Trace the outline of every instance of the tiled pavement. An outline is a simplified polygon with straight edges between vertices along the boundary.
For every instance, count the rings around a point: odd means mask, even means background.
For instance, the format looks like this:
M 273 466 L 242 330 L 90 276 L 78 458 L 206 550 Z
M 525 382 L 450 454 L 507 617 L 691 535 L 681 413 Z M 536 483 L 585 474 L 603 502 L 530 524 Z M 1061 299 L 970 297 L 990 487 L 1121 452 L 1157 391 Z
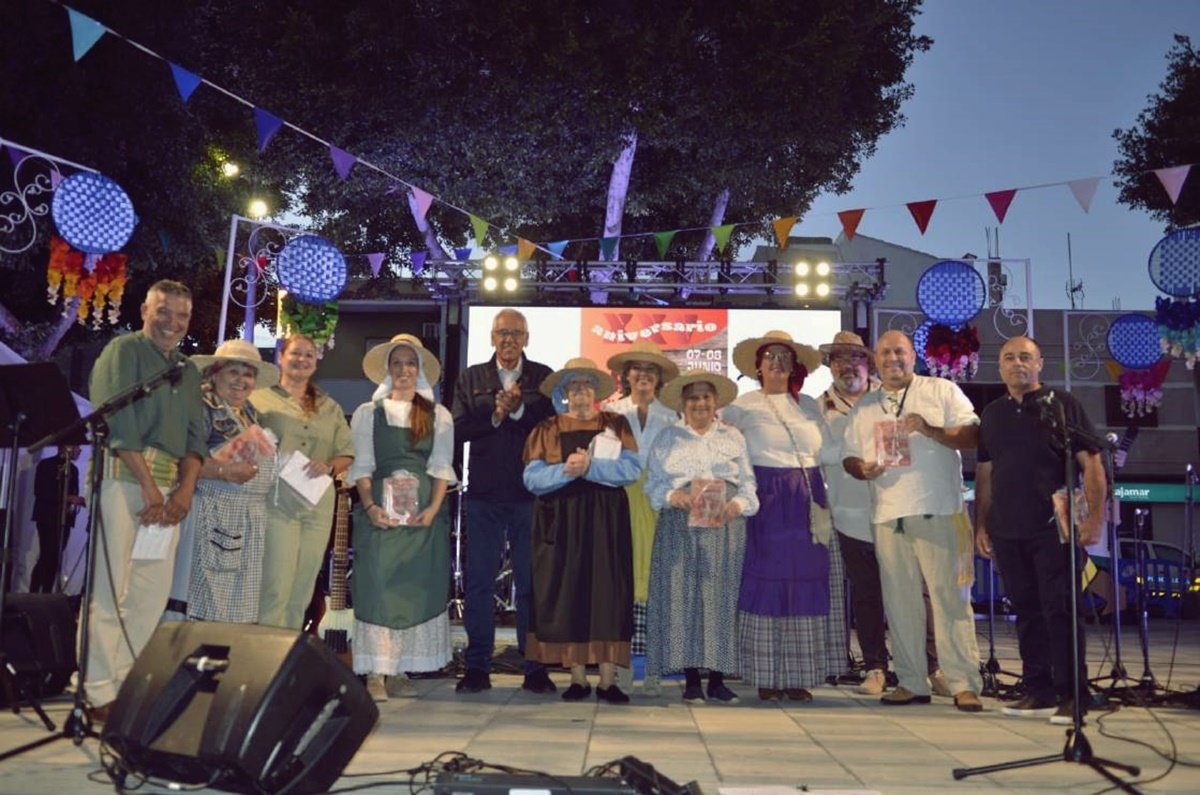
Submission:
M 493 689 L 474 696 L 457 695 L 452 679 L 417 680 L 418 699 L 393 699 L 381 706 L 381 721 L 345 772 L 357 774 L 414 767 L 446 751 L 457 751 L 490 763 L 541 770 L 560 775 L 578 775 L 593 766 L 627 755 L 637 756 L 680 784 L 695 780 L 708 795 L 744 788 L 785 787 L 793 791 L 910 793 L 994 791 L 1040 793 L 1050 790 L 1089 794 L 1106 789 L 1108 782 L 1085 766 L 1060 762 L 954 781 L 952 769 L 1061 753 L 1066 731 L 1043 720 L 1003 717 L 995 700 L 985 698 L 984 713 L 959 714 L 946 698 L 927 706 L 887 707 L 846 687 L 817 689 L 813 703 L 760 703 L 749 688 L 730 683 L 744 697 L 738 706 L 685 705 L 678 682 L 666 683 L 662 697 L 646 698 L 637 687 L 630 706 L 613 706 L 592 701 L 568 704 L 556 696 L 536 696 L 520 690 L 520 676 L 493 675 Z M 1142 767 L 1142 782 L 1166 772 L 1172 740 L 1178 757 L 1192 766 L 1178 765 L 1163 779 L 1137 786 L 1145 792 L 1200 793 L 1200 710 L 1126 707 L 1103 717 L 1093 712 L 1085 731 L 1096 755 Z M 100 792 L 112 784 L 91 782 L 88 775 L 98 770 L 98 742 L 90 739 L 79 748 L 63 740 L 0 764 L 0 794 Z M 1160 682 L 1170 673 L 1173 688 L 1194 691 L 1200 682 L 1200 624 L 1192 621 L 1177 624 L 1161 619 L 1152 626 L 1151 669 Z M 46 735 L 30 712 L 0 714 L 0 751 Z M 1108 673 L 1113 665 L 1106 653 L 1108 628 L 1091 628 L 1089 645 L 1090 670 Z M 997 628 L 997 658 L 1006 669 L 1017 669 L 1013 625 L 1001 622 Z M 1143 666 L 1137 632 L 1126 626 L 1123 648 L 1127 670 L 1140 677 Z M 393 775 L 376 778 L 342 777 L 336 788 L 396 780 L 372 791 L 407 792 Z M 65 698 L 48 705 L 52 718 L 61 723 L 70 704 Z M 554 678 L 562 690 L 567 676 L 557 673 Z M 1148 747 L 1119 739 L 1143 741 Z

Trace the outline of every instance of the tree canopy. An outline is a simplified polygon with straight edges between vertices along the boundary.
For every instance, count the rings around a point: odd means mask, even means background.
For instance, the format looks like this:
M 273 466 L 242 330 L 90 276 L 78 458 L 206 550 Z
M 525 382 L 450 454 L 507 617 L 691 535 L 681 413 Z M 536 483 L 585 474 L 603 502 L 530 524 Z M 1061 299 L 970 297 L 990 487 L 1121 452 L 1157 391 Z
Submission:
M 1152 170 L 1172 166 L 1200 163 L 1200 55 L 1187 36 L 1176 35 L 1174 45 L 1167 55 L 1168 70 L 1159 92 L 1148 97 L 1149 103 L 1130 129 L 1116 129 L 1113 135 L 1118 142 L 1121 157 L 1114 166 L 1118 175 L 1119 201 L 1135 208 L 1143 209 L 1170 228 L 1200 223 L 1200 176 L 1195 169 L 1183 187 L 1176 204 L 1172 204 Z
M 728 190 L 727 222 L 754 222 L 803 212 L 820 190 L 844 191 L 881 136 L 902 123 L 901 105 L 914 89 L 903 77 L 914 56 L 932 43 L 913 31 L 921 0 L 741 0 L 531 0 L 519 4 L 478 0 L 358 0 L 348 3 L 210 0 L 179 4 L 140 0 L 71 0 L 72 7 L 266 110 L 438 196 L 428 218 L 444 242 L 461 246 L 470 235 L 467 217 L 448 204 L 486 218 L 509 234 L 539 241 L 600 237 L 612 164 L 631 134 L 638 142 L 625 211 L 625 234 L 706 226 L 716 196 Z M 179 100 L 166 65 L 107 35 L 78 63 L 72 63 L 68 26 L 61 8 L 41 0 L 12 0 L 0 31 L 0 53 L 6 78 L 0 92 L 4 136 L 97 168 L 127 188 L 142 220 L 127 249 L 144 287 L 160 276 L 184 277 L 213 304 L 219 297 L 215 250 L 225 244 L 230 218 L 253 192 L 271 192 L 275 206 L 303 215 L 347 252 L 400 252 L 423 246 L 404 197 L 385 177 L 360 167 L 340 182 L 323 147 L 285 127 L 259 155 L 250 109 L 203 85 L 186 105 Z M 36 282 L 46 259 L 44 247 L 19 258 L 0 280 Z M 197 335 L 208 342 L 215 337 L 215 308 L 197 307 Z M 46 318 L 49 307 L 25 306 L 4 294 L 13 313 Z M 238 161 L 244 178 L 230 183 L 219 175 L 223 159 Z M 648 237 L 623 249 L 628 256 L 655 256 Z M 596 258 L 595 241 L 567 248 L 566 256 Z M 700 234 L 678 238 L 680 254 L 696 250 Z

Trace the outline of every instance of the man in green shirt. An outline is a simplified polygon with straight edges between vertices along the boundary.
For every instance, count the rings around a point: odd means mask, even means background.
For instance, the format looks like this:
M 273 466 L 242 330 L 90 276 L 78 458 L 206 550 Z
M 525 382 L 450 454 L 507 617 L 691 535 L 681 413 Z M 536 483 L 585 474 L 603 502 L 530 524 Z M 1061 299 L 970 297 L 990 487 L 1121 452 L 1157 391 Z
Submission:
M 92 542 L 104 542 L 97 552 L 91 591 L 86 690 L 93 720 L 102 722 L 132 664 L 153 633 L 169 597 L 179 523 L 190 510 L 195 484 L 206 453 L 198 370 L 186 365 L 179 378 L 118 411 L 108 419 L 107 457 L 99 501 L 101 531 Z M 97 358 L 90 377 L 90 400 L 98 406 L 130 387 L 187 360 L 176 348 L 187 330 L 193 303 L 188 286 L 164 279 L 152 285 L 142 306 L 143 330 L 112 339 Z

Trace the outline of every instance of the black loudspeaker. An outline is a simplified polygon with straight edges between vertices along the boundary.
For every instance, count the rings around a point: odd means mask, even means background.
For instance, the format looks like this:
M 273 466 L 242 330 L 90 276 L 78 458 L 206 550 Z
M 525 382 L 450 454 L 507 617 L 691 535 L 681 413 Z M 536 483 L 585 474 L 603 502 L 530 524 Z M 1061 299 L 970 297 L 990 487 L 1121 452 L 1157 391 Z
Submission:
M 68 597 L 63 594 L 10 593 L 5 595 L 4 619 L 0 643 L 15 674 L 16 683 L 23 687 L 27 695 L 38 698 L 57 695 L 63 691 L 76 667 L 76 624 Z M 0 703 L 7 705 L 15 695 L 0 689 Z
M 135 662 L 104 725 L 101 738 L 120 758 L 126 771 L 143 776 L 243 793 L 311 793 L 328 791 L 378 721 L 379 710 L 351 670 L 332 655 L 318 638 L 294 631 L 251 625 L 196 622 L 161 624 Z

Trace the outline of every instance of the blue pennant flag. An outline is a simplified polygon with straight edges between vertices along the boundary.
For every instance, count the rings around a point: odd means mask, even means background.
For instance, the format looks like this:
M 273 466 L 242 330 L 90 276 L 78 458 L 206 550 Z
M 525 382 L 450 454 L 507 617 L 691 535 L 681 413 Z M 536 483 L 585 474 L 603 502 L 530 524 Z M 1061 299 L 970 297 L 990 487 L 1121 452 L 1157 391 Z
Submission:
M 178 91 L 183 102 L 186 104 L 196 89 L 202 81 L 199 76 L 180 67 L 173 63 L 169 63 L 170 68 Z
M 260 152 L 264 151 L 268 144 L 283 125 L 283 120 L 260 108 L 255 108 L 255 119 L 258 137 L 258 148 Z

